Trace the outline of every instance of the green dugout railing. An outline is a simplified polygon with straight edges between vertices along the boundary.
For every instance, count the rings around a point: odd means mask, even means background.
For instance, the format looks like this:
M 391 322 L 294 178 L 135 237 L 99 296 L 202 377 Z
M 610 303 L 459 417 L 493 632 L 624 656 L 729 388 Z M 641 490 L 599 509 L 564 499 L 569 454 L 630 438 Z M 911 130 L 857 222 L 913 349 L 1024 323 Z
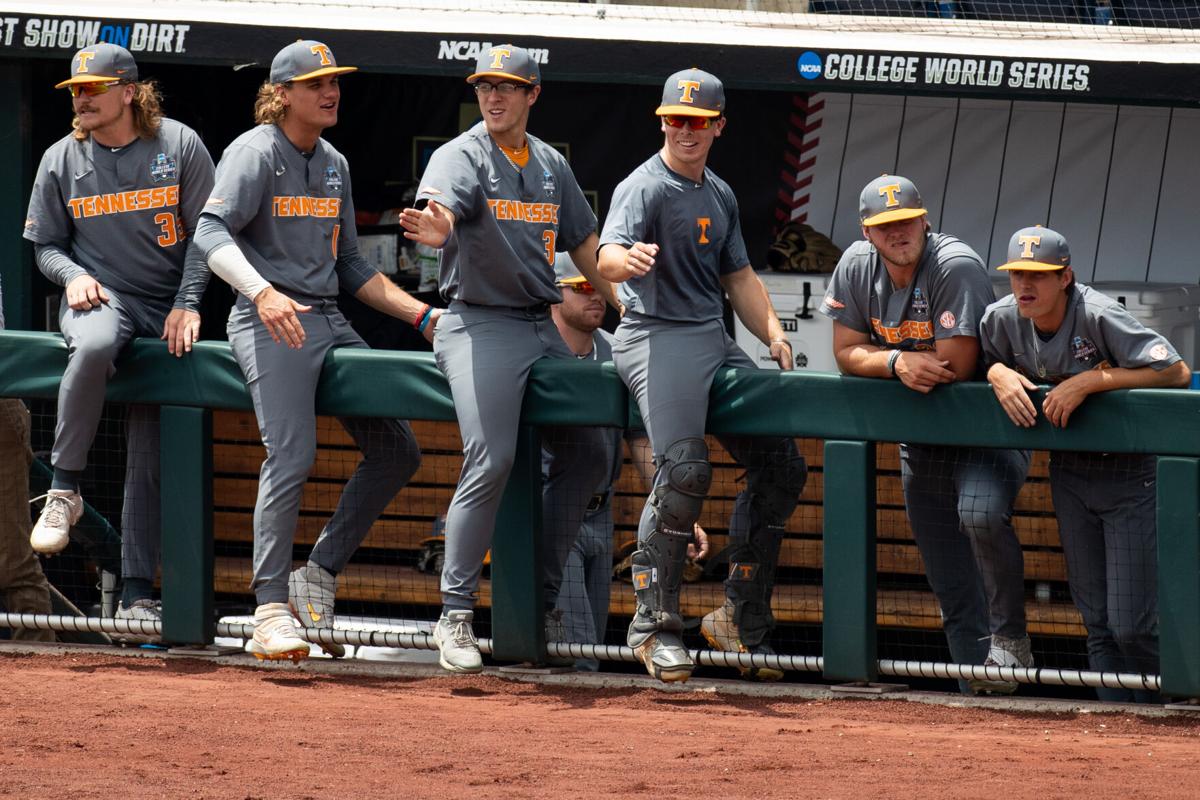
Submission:
M 1117 391 L 1091 397 L 1072 417 L 1069 429 L 1056 430 L 1043 420 L 1031 430 L 1012 426 L 985 384 L 953 385 L 921 396 L 894 382 L 821 374 L 727 369 L 718 374 L 710 397 L 709 432 L 812 437 L 825 439 L 824 618 L 824 673 L 833 680 L 870 681 L 877 677 L 875 614 L 875 442 L 889 442 L 1157 454 L 1160 640 L 1162 692 L 1175 696 L 1200 697 L 1200 392 L 1181 390 Z M 163 532 L 163 639 L 177 643 L 211 643 L 214 630 L 212 595 L 211 408 L 248 409 L 251 401 L 227 344 L 201 341 L 185 359 L 172 358 L 161 341 L 136 340 L 119 361 L 107 394 L 109 401 L 161 404 L 164 519 L 174 520 Z M 562 424 L 620 426 L 641 424 L 612 365 L 546 360 L 535 364 L 523 408 L 520 452 L 504 498 L 493 549 L 493 647 L 499 660 L 535 660 L 544 652 L 540 579 L 540 477 L 536 426 Z M 330 353 L 318 388 L 317 405 L 321 414 L 454 420 L 448 388 L 430 354 L 342 349 Z M 0 397 L 55 398 L 67 350 L 56 334 L 0 331 Z

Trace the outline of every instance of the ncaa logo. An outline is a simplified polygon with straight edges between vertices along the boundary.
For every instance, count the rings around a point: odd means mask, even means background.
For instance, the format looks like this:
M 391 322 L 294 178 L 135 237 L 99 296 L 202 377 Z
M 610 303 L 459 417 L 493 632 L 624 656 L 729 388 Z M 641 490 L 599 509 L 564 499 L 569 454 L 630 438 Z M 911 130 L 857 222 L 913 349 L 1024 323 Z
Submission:
M 812 51 L 807 51 L 801 55 L 797 61 L 797 68 L 801 77 L 810 80 L 820 77 L 822 70 L 822 59 L 818 54 Z

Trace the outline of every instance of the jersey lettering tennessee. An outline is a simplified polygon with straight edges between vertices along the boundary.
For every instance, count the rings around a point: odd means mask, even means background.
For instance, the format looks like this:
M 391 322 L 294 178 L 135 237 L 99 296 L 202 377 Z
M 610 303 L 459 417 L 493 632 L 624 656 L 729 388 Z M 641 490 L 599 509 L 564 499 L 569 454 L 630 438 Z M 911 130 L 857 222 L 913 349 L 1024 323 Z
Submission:
M 312 217 L 335 218 L 340 216 L 341 198 L 302 196 L 275 196 L 272 201 L 274 217 Z
M 931 343 L 934 337 L 934 331 L 932 323 L 928 321 L 905 320 L 895 327 L 884 326 L 878 318 L 871 318 L 872 329 L 881 337 L 885 343 L 896 345 L 908 340 L 914 340 Z
M 74 219 L 177 206 L 179 202 L 179 185 L 169 186 L 73 198 L 66 202 L 71 214 Z
M 528 203 L 515 200 L 499 199 L 489 199 L 488 204 L 497 220 L 510 220 L 538 224 L 558 224 L 559 205 L 550 203 Z

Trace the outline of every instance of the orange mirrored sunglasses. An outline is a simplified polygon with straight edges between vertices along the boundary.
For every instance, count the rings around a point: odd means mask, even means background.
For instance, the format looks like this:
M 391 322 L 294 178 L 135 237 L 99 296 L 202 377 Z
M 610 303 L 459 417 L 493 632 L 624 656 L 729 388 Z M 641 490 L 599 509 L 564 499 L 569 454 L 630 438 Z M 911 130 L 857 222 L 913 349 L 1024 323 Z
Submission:
M 575 294 L 587 294 L 594 293 L 596 290 L 594 286 L 588 281 L 582 281 L 584 282 L 570 283 L 559 283 L 558 286 L 571 289 Z
M 70 84 L 68 88 L 72 97 L 78 97 L 81 93 L 90 96 L 95 96 L 106 93 L 114 86 L 119 85 L 122 81 L 111 81 L 109 82 L 101 82 Z
M 662 118 L 667 125 L 674 128 L 682 128 L 686 126 L 693 130 L 705 130 L 712 127 L 718 117 L 705 117 L 674 115 L 664 115 Z

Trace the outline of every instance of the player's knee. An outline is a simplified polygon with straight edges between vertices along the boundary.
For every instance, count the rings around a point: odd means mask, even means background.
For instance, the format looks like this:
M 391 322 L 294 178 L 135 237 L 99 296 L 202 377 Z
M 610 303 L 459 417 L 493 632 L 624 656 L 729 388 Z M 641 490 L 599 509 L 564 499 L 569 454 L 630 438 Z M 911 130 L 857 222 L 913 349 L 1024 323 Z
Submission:
M 668 446 L 661 465 L 663 479 L 655 491 L 654 508 L 661 523 L 674 530 L 690 532 L 693 525 L 699 518 L 702 507 L 711 485 L 712 470 L 708 460 L 708 448 L 703 438 L 693 438 L 680 439 Z
M 973 539 L 991 540 L 997 537 L 1011 535 L 1011 509 L 1004 504 L 995 502 L 990 498 L 963 495 L 960 499 L 958 506 L 958 516 L 964 532 Z
M 285 486 L 304 483 L 315 460 L 316 452 L 316 441 L 291 442 L 287 447 L 267 447 L 267 457 L 263 465 L 261 479 L 269 479 L 272 485 Z
M 72 344 L 69 357 L 78 366 L 106 369 L 113 362 L 119 349 L 114 337 L 102 335 L 77 338 Z
M 762 467 L 753 472 L 748 482 L 755 506 L 766 522 L 771 525 L 783 524 L 791 515 L 798 503 L 807 481 L 807 465 L 805 460 L 796 450 L 793 442 L 789 439 L 786 445 L 770 456 Z

